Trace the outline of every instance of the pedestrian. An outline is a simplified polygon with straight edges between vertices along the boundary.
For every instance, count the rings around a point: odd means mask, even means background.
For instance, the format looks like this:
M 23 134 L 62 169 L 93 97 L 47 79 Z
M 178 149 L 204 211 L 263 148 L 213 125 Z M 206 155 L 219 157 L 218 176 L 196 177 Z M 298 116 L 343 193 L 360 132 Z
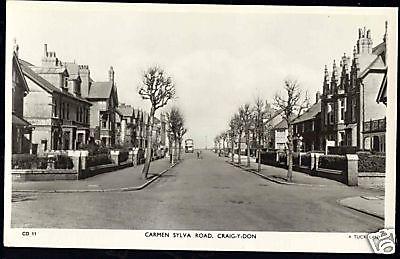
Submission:
M 200 155 L 199 151 L 195 152 L 197 153 L 197 159 L 199 159 Z

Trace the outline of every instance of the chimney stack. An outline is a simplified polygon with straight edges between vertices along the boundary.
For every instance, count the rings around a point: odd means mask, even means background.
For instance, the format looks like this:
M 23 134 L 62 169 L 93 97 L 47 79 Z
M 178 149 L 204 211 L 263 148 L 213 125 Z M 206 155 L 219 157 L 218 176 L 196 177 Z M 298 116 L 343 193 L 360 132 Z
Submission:
M 44 44 L 44 57 L 47 57 L 47 44 Z
M 320 91 L 317 91 L 316 94 L 316 102 L 317 104 L 320 100 L 320 98 L 321 94 Z
M 114 82 L 114 71 L 112 66 L 111 65 L 109 72 L 109 80 L 110 82 Z

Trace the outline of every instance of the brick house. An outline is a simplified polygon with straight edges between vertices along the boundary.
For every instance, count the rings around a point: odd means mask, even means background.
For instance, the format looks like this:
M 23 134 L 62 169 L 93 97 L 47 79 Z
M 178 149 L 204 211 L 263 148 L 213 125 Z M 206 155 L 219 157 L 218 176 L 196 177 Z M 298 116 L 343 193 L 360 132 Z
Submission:
M 353 51 L 353 56 L 352 60 L 345 55 L 341 58 L 340 65 L 340 71 L 334 60 L 331 75 L 325 66 L 323 86 L 323 93 L 321 99 L 321 136 L 320 141 L 324 146 L 327 140 L 334 141 L 336 146 L 349 146 L 356 147 L 357 150 L 368 150 L 381 152 L 385 152 L 386 114 L 386 107 L 377 103 L 377 96 L 385 84 L 386 58 L 386 31 L 382 42 L 375 47 L 372 47 L 373 43 L 370 30 L 363 29 L 359 29 L 359 33 L 357 43 Z
M 24 118 L 32 124 L 35 128 L 32 134 L 32 143 L 38 146 L 36 152 L 41 153 L 49 150 L 74 149 L 87 142 L 89 133 L 89 112 L 91 104 L 85 99 L 80 96 L 79 85 L 72 89 L 68 82 L 69 75 L 67 70 L 56 56 L 55 52 L 48 52 L 45 44 L 44 56 L 42 59 L 42 66 L 35 66 L 25 61 L 20 60 L 22 70 L 25 76 L 31 93 L 24 99 Z

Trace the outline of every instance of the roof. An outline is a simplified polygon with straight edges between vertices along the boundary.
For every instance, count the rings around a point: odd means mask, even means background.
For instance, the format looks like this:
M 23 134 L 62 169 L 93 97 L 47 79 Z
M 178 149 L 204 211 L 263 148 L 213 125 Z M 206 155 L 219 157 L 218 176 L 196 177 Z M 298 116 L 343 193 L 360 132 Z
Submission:
M 274 127 L 272 128 L 275 129 L 287 129 L 288 127 L 288 125 L 285 119 L 283 119 Z
M 13 125 L 24 126 L 30 126 L 31 124 L 27 121 L 22 118 L 21 118 L 14 114 L 12 114 L 12 123 Z
M 364 78 L 366 76 L 371 72 L 385 72 L 386 68 L 381 56 L 377 56 L 360 74 L 359 76 L 360 78 Z
M 31 68 L 35 73 L 42 74 L 61 74 L 67 71 L 65 67 L 40 67 L 32 66 Z
M 88 101 L 80 97 L 74 95 L 68 92 L 63 91 L 53 85 L 45 79 L 36 73 L 28 66 L 26 65 L 30 63 L 21 60 L 21 67 L 24 74 L 27 77 L 34 82 L 40 86 L 46 91 L 50 93 L 56 92 L 74 99 L 91 104 Z
M 317 116 L 317 114 L 321 112 L 321 101 L 318 101 L 318 102 L 312 105 L 308 110 L 298 117 L 293 121 L 294 124 L 313 119 Z
M 372 53 L 376 55 L 380 55 L 384 53 L 385 51 L 386 53 L 386 42 L 384 41 L 382 42 L 378 45 L 373 48 Z
M 65 62 L 64 61 L 63 66 L 65 66 L 70 76 L 73 75 L 79 75 L 79 65 L 75 63 L 71 62 Z
M 106 81 L 108 82 L 93 82 L 91 87 L 90 89 L 89 96 L 86 98 L 97 99 L 106 99 L 110 97 L 111 91 L 113 87 L 113 86 L 112 82 Z
M 119 105 L 117 109 L 121 114 L 122 116 L 129 117 L 133 115 L 134 109 L 132 106 L 128 105 L 120 105 L 120 107 Z
M 29 88 L 25 79 L 25 75 L 24 77 L 23 72 L 21 66 L 21 65 L 17 56 L 15 52 L 13 52 L 13 62 L 17 68 L 18 72 L 19 73 L 21 78 L 22 78 L 22 82 L 25 92 L 25 93 L 29 92 Z
M 382 83 L 379 90 L 376 101 L 378 103 L 382 102 L 386 104 L 387 100 L 387 69 L 384 75 L 384 79 L 383 77 Z

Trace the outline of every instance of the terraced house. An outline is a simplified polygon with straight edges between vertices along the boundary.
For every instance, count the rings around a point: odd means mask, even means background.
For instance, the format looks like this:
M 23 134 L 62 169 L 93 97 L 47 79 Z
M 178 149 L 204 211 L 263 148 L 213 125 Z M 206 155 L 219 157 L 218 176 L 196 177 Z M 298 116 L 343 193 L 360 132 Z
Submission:
M 41 67 L 37 66 L 22 60 L 20 60 L 22 70 L 31 93 L 24 100 L 24 118 L 36 128 L 32 133 L 32 142 L 39 154 L 50 150 L 70 149 L 75 149 L 88 141 L 89 131 L 89 112 L 91 104 L 85 99 L 81 97 L 79 76 L 70 78 L 67 69 L 57 57 L 55 52 L 48 52 L 45 44 Z
M 386 140 L 385 141 L 386 125 L 386 107 L 378 102 L 386 102 L 385 90 L 386 84 L 385 76 L 387 71 L 386 58 L 386 45 L 387 33 L 386 31 L 381 43 L 374 47 L 371 32 L 365 28 L 359 30 L 358 39 L 353 51 L 353 58 L 343 55 L 340 62 L 339 67 L 334 60 L 331 74 L 325 66 L 323 86 L 323 93 L 321 99 L 321 129 L 322 133 L 320 142 L 324 143 L 329 140 L 334 141 L 336 146 L 353 147 L 358 150 L 364 150 L 380 152 L 385 152 Z

